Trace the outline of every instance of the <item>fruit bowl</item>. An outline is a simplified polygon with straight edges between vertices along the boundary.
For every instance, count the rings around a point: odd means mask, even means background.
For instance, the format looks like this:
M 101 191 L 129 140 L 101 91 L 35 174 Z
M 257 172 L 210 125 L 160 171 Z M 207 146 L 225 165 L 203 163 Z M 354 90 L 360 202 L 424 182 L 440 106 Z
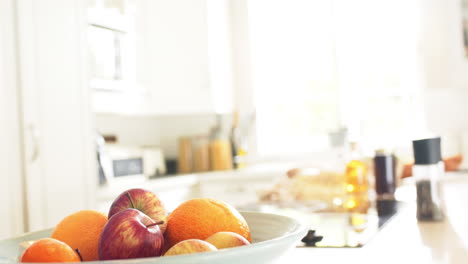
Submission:
M 213 252 L 207 252 L 188 255 L 169 256 L 156 258 L 147 258 L 105 261 L 111 264 L 115 263 L 142 264 L 148 263 L 155 264 L 186 264 L 209 263 L 221 263 L 225 264 L 234 263 L 250 264 L 271 263 L 297 244 L 305 235 L 307 231 L 307 227 L 295 219 L 285 216 L 265 213 L 253 212 L 241 212 L 249 225 L 251 231 L 252 241 L 251 245 L 221 250 Z M 24 241 L 35 240 L 50 236 L 52 229 L 40 231 L 26 234 L 18 237 L 0 241 L 0 263 L 17 263 L 17 259 L 22 250 L 19 244 Z M 93 264 L 102 263 L 103 261 L 87 262 Z

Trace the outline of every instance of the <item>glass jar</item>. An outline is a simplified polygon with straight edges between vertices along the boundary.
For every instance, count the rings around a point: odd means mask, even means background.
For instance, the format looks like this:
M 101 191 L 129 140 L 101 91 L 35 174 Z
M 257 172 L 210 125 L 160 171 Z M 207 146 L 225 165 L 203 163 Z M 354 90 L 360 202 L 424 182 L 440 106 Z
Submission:
M 192 171 L 192 142 L 190 137 L 180 137 L 178 141 L 178 157 L 177 168 L 178 166 L 177 172 L 180 174 L 184 174 L 193 172 Z
M 420 221 L 440 221 L 444 219 L 443 208 L 443 202 L 440 193 L 440 185 L 439 181 L 444 173 L 444 164 L 441 159 L 440 142 L 440 137 L 413 141 L 413 147 L 415 160 L 415 164 L 413 167 L 413 176 L 415 176 L 417 196 L 417 219 Z
M 210 160 L 210 166 L 211 170 L 228 170 L 233 168 L 232 153 L 230 141 L 226 138 L 216 138 L 211 140 L 209 148 Z
M 416 182 L 417 202 L 417 218 L 421 221 L 438 221 L 443 220 L 443 203 L 440 194 L 440 186 L 439 179 L 444 171 L 444 163 L 441 161 L 435 164 L 417 165 L 413 165 L 413 173 Z
M 193 137 L 192 141 L 193 155 L 192 153 L 193 161 L 193 171 L 196 172 L 205 172 L 210 170 L 210 165 L 209 144 L 209 140 L 207 136 L 199 135 L 201 136 L 197 136 Z

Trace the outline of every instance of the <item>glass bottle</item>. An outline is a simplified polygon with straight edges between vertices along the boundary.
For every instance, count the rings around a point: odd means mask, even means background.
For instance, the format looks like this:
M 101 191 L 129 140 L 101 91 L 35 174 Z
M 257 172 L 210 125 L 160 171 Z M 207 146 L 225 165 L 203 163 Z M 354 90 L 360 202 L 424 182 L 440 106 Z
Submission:
M 368 166 L 364 162 L 362 156 L 359 152 L 358 148 L 357 143 L 353 142 L 350 145 L 350 156 L 349 160 L 346 165 L 345 177 L 345 181 L 346 201 L 344 204 L 345 209 L 350 212 L 366 213 L 370 206 L 368 195 L 369 188 L 368 173 Z
M 247 136 L 246 132 L 245 127 L 241 130 L 241 125 L 239 121 L 239 114 L 236 110 L 233 115 L 233 123 L 231 129 L 230 136 L 232 151 L 233 168 L 238 169 L 246 167 L 246 159 L 248 152 L 248 147 Z
M 380 150 L 376 150 L 375 155 L 373 160 L 374 164 L 375 188 L 377 196 L 377 200 L 394 200 L 394 195 L 396 187 L 396 157 L 391 153 L 387 152 L 382 149 L 378 149 Z
M 413 169 L 413 173 L 416 182 L 417 200 L 417 219 L 420 221 L 440 221 L 444 219 L 443 208 L 443 202 L 441 198 L 439 179 L 444 175 L 444 164 L 441 158 L 441 140 L 439 136 L 435 138 L 431 138 L 413 141 L 413 147 L 415 162 Z
M 209 150 L 210 164 L 210 169 L 214 171 L 221 170 L 229 170 L 233 168 L 232 153 L 232 149 L 228 133 L 227 134 L 222 125 L 222 119 L 219 115 L 217 124 L 212 131 L 210 138 Z
M 393 153 L 383 149 L 378 149 L 380 150 L 376 150 L 373 160 L 376 200 L 376 207 L 378 215 L 381 216 L 393 215 L 397 209 L 397 201 L 395 200 L 396 182 L 396 172 L 397 158 Z
M 238 168 L 238 162 L 237 158 L 240 145 L 240 141 L 239 139 L 240 135 L 239 126 L 239 115 L 237 111 L 236 110 L 233 114 L 233 120 L 231 129 L 230 134 L 230 140 L 232 152 L 231 150 L 232 155 L 233 167 L 234 168 Z

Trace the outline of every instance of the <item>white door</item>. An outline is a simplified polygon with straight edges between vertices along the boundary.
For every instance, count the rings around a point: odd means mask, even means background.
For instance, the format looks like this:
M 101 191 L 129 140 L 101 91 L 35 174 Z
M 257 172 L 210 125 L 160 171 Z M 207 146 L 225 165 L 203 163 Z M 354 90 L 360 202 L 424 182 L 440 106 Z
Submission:
M 23 202 L 22 179 L 20 146 L 20 125 L 18 107 L 18 92 L 16 83 L 15 42 L 13 0 L 0 0 L 0 220 L 0 239 L 3 238 L 20 234 L 24 231 Z
M 94 208 L 94 191 L 97 185 L 97 179 L 95 167 L 94 136 L 90 107 L 90 94 L 87 82 L 85 36 L 86 23 L 84 6 L 87 1 L 75 0 L 16 0 L 20 86 L 24 145 L 24 163 L 28 224 L 27 229 L 31 231 L 53 226 L 65 216 L 81 209 Z

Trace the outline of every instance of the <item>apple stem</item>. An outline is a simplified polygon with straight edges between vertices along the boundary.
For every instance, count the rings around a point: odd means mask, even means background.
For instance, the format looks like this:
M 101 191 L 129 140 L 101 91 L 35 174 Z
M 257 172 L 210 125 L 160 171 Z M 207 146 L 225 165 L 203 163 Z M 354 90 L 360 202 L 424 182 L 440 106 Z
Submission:
M 146 226 L 147 228 L 150 227 L 157 225 L 165 224 L 164 223 L 164 221 L 161 221 L 147 225 Z
M 81 254 L 78 248 L 76 248 L 75 251 L 79 257 L 81 262 L 83 262 L 83 259 Z
M 136 209 L 130 194 L 129 192 L 126 192 L 126 195 L 128 198 L 132 207 L 132 208 Z

